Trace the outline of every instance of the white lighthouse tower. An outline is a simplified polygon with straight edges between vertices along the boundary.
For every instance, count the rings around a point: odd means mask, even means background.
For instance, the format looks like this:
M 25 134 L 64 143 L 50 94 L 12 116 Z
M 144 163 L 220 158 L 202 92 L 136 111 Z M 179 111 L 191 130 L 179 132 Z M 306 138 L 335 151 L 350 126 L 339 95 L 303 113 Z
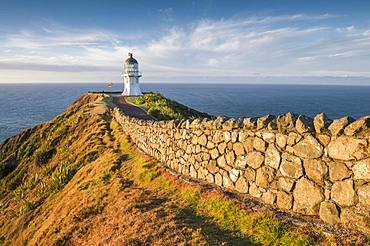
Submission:
M 128 53 L 129 57 L 125 60 L 124 65 L 123 79 L 124 83 L 124 89 L 122 95 L 127 96 L 135 96 L 142 95 L 142 93 L 139 86 L 139 79 L 142 75 L 139 71 L 138 63 L 136 59 L 134 59 L 132 53 Z

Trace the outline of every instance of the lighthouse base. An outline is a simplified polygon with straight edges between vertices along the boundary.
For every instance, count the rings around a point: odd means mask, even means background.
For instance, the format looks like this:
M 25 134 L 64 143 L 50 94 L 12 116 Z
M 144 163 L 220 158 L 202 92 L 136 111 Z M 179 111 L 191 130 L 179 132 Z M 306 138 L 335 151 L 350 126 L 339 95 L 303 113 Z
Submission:
M 132 85 L 125 87 L 124 90 L 121 95 L 128 96 L 138 96 L 143 95 L 138 85 L 134 86 L 136 85 Z
M 122 93 L 122 95 L 127 96 L 138 96 L 143 95 L 139 86 L 139 78 L 137 77 L 130 77 L 126 76 L 128 77 L 124 77 L 124 89 Z

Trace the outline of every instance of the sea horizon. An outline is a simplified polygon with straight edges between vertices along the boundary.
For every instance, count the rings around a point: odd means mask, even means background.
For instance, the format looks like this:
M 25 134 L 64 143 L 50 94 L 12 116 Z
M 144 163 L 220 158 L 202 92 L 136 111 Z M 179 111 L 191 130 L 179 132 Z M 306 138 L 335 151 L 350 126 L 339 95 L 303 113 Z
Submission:
M 271 84 L 257 84 L 183 83 L 141 83 L 143 92 L 158 92 L 171 99 L 197 110 L 211 114 L 237 118 L 242 117 L 257 117 L 269 114 L 278 115 L 290 112 L 306 115 L 312 117 L 316 114 L 323 112 L 332 119 L 348 116 L 356 118 L 370 114 L 370 86 L 330 85 L 311 85 Z M 123 83 L 113 83 L 112 88 L 108 88 L 107 83 L 36 83 L 14 84 L 0 84 L 0 109 L 2 113 L 0 120 L 0 142 L 22 130 L 47 121 L 61 113 L 82 94 L 91 91 L 122 91 Z

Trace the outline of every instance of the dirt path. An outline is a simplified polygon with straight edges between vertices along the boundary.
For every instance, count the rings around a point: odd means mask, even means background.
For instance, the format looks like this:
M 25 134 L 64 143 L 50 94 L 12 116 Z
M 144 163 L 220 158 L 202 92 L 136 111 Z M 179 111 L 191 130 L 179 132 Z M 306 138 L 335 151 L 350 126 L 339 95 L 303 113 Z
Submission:
M 154 118 L 146 113 L 144 110 L 129 103 L 125 100 L 125 97 L 117 94 L 110 94 L 111 97 L 112 95 L 113 101 L 113 102 L 124 114 L 128 116 L 133 117 L 140 119 L 147 120 L 154 120 Z

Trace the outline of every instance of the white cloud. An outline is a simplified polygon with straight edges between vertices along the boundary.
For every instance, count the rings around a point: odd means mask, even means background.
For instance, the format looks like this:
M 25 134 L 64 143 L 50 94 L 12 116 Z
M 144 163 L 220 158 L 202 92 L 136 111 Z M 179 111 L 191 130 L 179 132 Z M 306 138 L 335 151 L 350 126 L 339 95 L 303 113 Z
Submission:
M 148 81 L 171 77 L 238 76 L 331 76 L 347 74 L 354 76 L 370 76 L 368 71 L 370 50 L 370 30 L 359 29 L 347 24 L 342 27 L 325 25 L 325 19 L 339 17 L 330 14 L 318 15 L 297 14 L 284 16 L 254 17 L 240 19 L 200 20 L 189 26 L 179 26 L 166 30 L 158 30 L 158 33 L 164 33 L 159 38 L 145 39 L 141 36 L 123 34 L 107 30 L 80 30 L 57 26 L 47 27 L 43 26 L 38 30 L 24 30 L 0 37 L 0 70 L 7 71 L 7 77 L 0 73 L 0 82 L 5 82 L 11 73 L 20 70 L 39 71 L 39 73 L 51 72 L 68 73 L 72 80 L 79 79 L 93 81 L 100 79 L 106 75 L 107 80 L 118 79 L 121 72 L 123 59 L 130 50 L 138 59 L 144 74 L 143 79 Z M 37 81 L 37 72 L 32 72 L 32 80 Z M 296 25 L 304 20 L 305 26 Z M 45 74 L 39 77 L 45 79 Z M 98 72 L 99 76 L 92 72 Z

